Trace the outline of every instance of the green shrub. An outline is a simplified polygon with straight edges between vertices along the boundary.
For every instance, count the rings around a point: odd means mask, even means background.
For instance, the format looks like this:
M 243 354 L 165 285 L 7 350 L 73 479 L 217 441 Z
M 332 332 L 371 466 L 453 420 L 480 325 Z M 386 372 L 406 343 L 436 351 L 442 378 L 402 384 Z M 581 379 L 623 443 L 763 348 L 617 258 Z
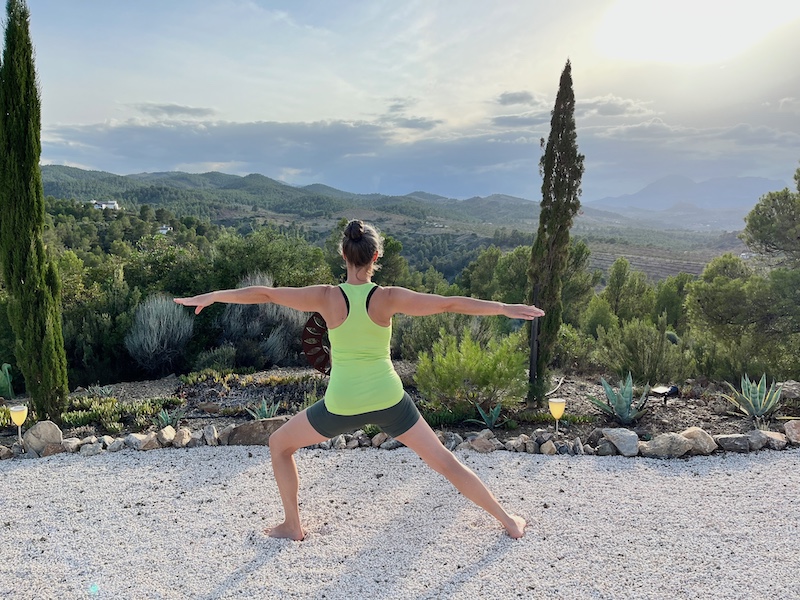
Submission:
M 753 419 L 756 426 L 761 429 L 766 428 L 770 417 L 781 405 L 780 397 L 782 390 L 782 386 L 775 387 L 774 380 L 767 391 L 766 384 L 766 374 L 763 374 L 758 384 L 750 381 L 746 373 L 741 380 L 741 392 L 737 391 L 733 385 L 726 382 L 733 394 L 722 396 L 739 409 L 739 410 Z
M 440 339 L 443 331 L 455 337 L 460 341 L 463 331 L 469 330 L 474 339 L 478 340 L 482 343 L 486 343 L 492 336 L 488 319 L 481 319 L 465 315 L 450 313 L 444 313 L 420 317 L 410 317 L 403 315 L 396 316 L 393 320 L 393 332 L 391 344 L 394 359 L 416 361 L 422 351 L 430 351 L 436 341 Z
M 618 323 L 618 319 L 609 303 L 604 297 L 596 295 L 592 297 L 586 310 L 582 316 L 582 323 L 581 328 L 583 332 L 596 338 L 598 337 L 600 328 L 609 331 L 617 327 Z
M 202 371 L 206 369 L 211 369 L 220 371 L 233 369 L 235 365 L 236 353 L 236 347 L 232 344 L 225 344 L 211 350 L 201 352 L 194 361 L 193 371 Z
M 449 408 L 438 405 L 435 407 L 423 402 L 419 407 L 422 416 L 429 425 L 433 428 L 444 428 L 458 426 L 462 425 L 466 421 L 476 416 L 475 406 L 471 404 L 454 405 Z
M 527 391 L 526 371 L 527 355 L 522 349 L 523 337 L 521 333 L 513 334 L 500 341 L 493 339 L 483 346 L 474 340 L 469 330 L 464 329 L 460 343 L 455 336 L 441 331 L 440 339 L 433 343 L 432 353 L 421 352 L 414 378 L 419 390 L 436 409 L 440 408 L 466 410 L 474 402 L 487 411 L 499 403 L 512 404 L 521 399 Z
M 172 299 L 161 293 L 149 298 L 137 308 L 133 327 L 125 339 L 125 347 L 137 363 L 147 372 L 153 374 L 162 374 L 168 372 L 182 358 L 184 349 L 192 334 L 193 328 L 193 315 L 184 308 L 174 303 Z
M 266 399 L 262 398 L 261 404 L 256 406 L 246 408 L 247 413 L 251 415 L 256 420 L 266 419 L 274 417 L 277 413 L 280 403 L 276 402 L 268 405 Z
M 597 368 L 594 358 L 594 339 L 564 322 L 560 328 L 553 355 L 551 366 L 566 374 L 591 372 Z
M 162 429 L 168 426 L 172 426 L 173 428 L 177 429 L 181 420 L 185 417 L 186 410 L 177 410 L 171 413 L 164 408 L 162 408 L 155 416 L 151 417 L 151 421 L 158 429 Z
M 235 347 L 237 365 L 253 367 L 257 369 L 266 369 L 274 365 L 285 366 L 303 366 L 306 362 L 302 352 L 302 329 L 309 315 L 274 303 L 246 304 L 226 304 L 222 318 L 222 341 Z M 241 280 L 238 287 L 259 286 L 271 287 L 273 283 L 272 276 L 261 273 L 255 273 Z
M 624 384 L 621 385 L 618 393 L 614 391 L 604 378 L 600 378 L 606 395 L 606 401 L 602 402 L 593 396 L 589 396 L 589 400 L 596 406 L 623 425 L 628 425 L 635 421 L 646 412 L 645 408 L 648 398 L 649 386 L 646 386 L 639 400 L 634 403 L 633 396 L 633 386 L 631 374 L 629 373 Z
M 381 430 L 377 425 L 371 424 L 366 424 L 362 429 L 365 435 L 371 438 L 378 434 Z
M 657 326 L 645 320 L 635 319 L 625 323 L 619 328 L 612 329 L 607 331 L 601 327 L 598 331 L 598 357 L 604 366 L 622 378 L 627 373 L 631 373 L 635 381 L 651 383 L 676 381 L 684 379 L 694 371 L 694 363 L 686 343 L 680 342 L 676 345 L 670 342 L 667 336 L 666 325 L 666 317 L 662 315 Z

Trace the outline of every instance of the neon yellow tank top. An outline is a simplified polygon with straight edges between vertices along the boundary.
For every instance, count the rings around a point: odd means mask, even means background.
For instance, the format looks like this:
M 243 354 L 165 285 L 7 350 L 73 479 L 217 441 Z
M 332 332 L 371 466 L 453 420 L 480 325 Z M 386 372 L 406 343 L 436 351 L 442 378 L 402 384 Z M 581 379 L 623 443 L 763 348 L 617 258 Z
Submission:
M 331 374 L 325 397 L 325 404 L 330 413 L 349 416 L 388 408 L 398 403 L 404 396 L 402 383 L 392 364 L 390 356 L 390 344 L 392 327 L 383 327 L 373 322 L 368 315 L 366 305 L 367 296 L 377 286 L 372 282 L 358 285 L 344 283 L 339 286 L 344 292 L 349 302 L 348 316 L 341 325 L 328 331 L 331 348 Z

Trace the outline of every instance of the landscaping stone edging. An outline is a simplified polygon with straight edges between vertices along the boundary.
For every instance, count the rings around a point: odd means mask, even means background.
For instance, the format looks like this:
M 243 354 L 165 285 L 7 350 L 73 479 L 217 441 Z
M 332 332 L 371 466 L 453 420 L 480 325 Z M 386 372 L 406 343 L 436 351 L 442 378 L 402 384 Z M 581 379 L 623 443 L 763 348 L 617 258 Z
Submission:
M 457 433 L 436 431 L 440 441 L 449 451 L 468 450 L 484 453 L 500 450 L 533 454 L 600 455 L 642 456 L 652 458 L 678 458 L 689 455 L 709 455 L 715 452 L 734 452 L 743 453 L 767 449 L 780 451 L 790 446 L 800 446 L 800 418 L 784 424 L 784 433 L 754 429 L 748 433 L 712 436 L 699 427 L 692 427 L 680 433 L 662 433 L 651 440 L 641 441 L 635 432 L 625 428 L 598 428 L 591 432 L 585 444 L 578 437 L 573 440 L 557 439 L 553 432 L 543 429 L 536 430 L 532 436 L 524 434 L 501 441 L 490 428 L 468 434 L 465 439 Z M 16 443 L 10 448 L 0 445 L 0 460 L 14 458 L 36 458 L 66 452 L 92 456 L 105 452 L 116 452 L 125 448 L 142 451 L 171 447 L 180 448 L 226 445 L 268 445 L 270 435 L 289 419 L 285 416 L 227 426 L 219 433 L 214 425 L 207 425 L 201 430 L 192 431 L 184 426 L 176 430 L 171 426 L 145 433 L 132 433 L 122 438 L 89 436 L 83 439 L 62 437 L 62 431 L 51 421 L 41 421 L 32 426 L 23 436 L 23 444 Z M 388 450 L 400 448 L 403 444 L 381 432 L 371 438 L 360 430 L 352 434 L 342 434 L 312 447 L 328 450 L 339 450 L 372 447 Z

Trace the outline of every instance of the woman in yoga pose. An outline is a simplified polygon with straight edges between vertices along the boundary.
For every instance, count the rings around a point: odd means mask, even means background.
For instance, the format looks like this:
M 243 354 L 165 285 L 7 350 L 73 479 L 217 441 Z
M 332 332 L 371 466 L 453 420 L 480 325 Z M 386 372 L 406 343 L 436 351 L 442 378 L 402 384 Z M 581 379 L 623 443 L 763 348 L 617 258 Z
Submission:
M 510 318 L 531 320 L 545 314 L 535 306 L 486 301 L 467 297 L 450 297 L 416 292 L 400 287 L 380 287 L 370 281 L 383 251 L 381 236 L 372 226 L 354 219 L 345 229 L 340 249 L 347 266 L 347 281 L 339 286 L 317 285 L 297 288 L 256 286 L 211 292 L 193 297 L 174 299 L 179 304 L 196 307 L 195 313 L 216 302 L 245 304 L 276 303 L 301 311 L 320 313 L 327 324 L 331 350 L 331 370 L 329 384 L 323 399 L 296 415 L 272 434 L 269 441 L 271 460 L 284 511 L 284 522 L 267 530 L 269 536 L 301 540 L 306 536 L 299 515 L 299 480 L 294 455 L 298 449 L 321 442 L 369 423 L 374 424 L 415 452 L 432 468 L 444 476 L 465 496 L 498 520 L 513 539 L 523 537 L 526 523 L 522 517 L 508 513 L 475 474 L 443 446 L 405 391 L 390 359 L 391 318 L 397 313 L 420 316 L 449 312 L 471 315 L 503 315 Z

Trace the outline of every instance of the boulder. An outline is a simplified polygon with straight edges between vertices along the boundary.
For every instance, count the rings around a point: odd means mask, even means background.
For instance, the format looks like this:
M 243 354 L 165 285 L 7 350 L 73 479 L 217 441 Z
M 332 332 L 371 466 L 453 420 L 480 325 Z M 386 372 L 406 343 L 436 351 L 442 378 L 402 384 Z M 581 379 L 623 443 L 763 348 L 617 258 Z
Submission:
M 172 442 L 173 447 L 178 448 L 185 448 L 188 444 L 191 439 L 191 431 L 185 427 L 181 427 L 176 433 L 175 437 Z
M 796 445 L 800 444 L 800 420 L 793 420 L 786 423 L 784 427 L 785 434 L 789 443 Z
M 389 436 L 385 432 L 381 431 L 372 438 L 372 443 L 373 447 L 379 447 L 388 440 Z
M 749 444 L 749 451 L 756 451 L 760 450 L 767 445 L 768 439 L 765 433 L 761 430 L 756 429 L 750 431 L 746 434 Z
M 231 433 L 228 439 L 228 445 L 268 445 L 270 436 L 289 419 L 285 416 L 271 418 L 248 422 L 237 426 Z
M 60 446 L 63 440 L 62 433 L 58 426 L 51 421 L 40 421 L 33 425 L 23 436 L 23 445 L 25 452 L 39 458 L 46 447 L 51 444 L 56 444 Z
M 657 435 L 652 441 L 643 442 L 638 446 L 642 456 L 656 458 L 675 458 L 683 456 L 693 449 L 693 442 L 682 435 L 672 432 Z
M 785 399 L 796 399 L 800 398 L 800 382 L 793 380 L 787 380 L 781 384 L 782 388 L 781 396 Z
M 637 434 L 630 430 L 622 428 L 606 428 L 602 430 L 603 436 L 613 444 L 621 455 L 629 457 L 635 456 L 639 453 L 638 443 L 639 439 Z
M 764 433 L 767 438 L 767 447 L 772 450 L 781 450 L 785 449 L 788 443 L 787 438 L 784 434 L 778 432 L 770 431 L 766 431 L 762 433 Z
M 228 445 L 230 435 L 237 425 L 231 423 L 224 427 L 219 433 L 219 445 Z
M 71 438 L 66 438 L 62 440 L 62 445 L 66 451 L 72 453 L 76 452 L 80 449 L 81 445 L 81 440 L 72 436 Z
M 388 450 L 393 450 L 399 448 L 404 446 L 400 441 L 393 438 L 389 438 L 379 446 L 381 449 Z
M 108 446 L 107 450 L 110 452 L 116 452 L 122 450 L 125 446 L 125 440 L 121 438 L 116 439 Z
M 474 450 L 480 453 L 489 453 L 495 451 L 496 447 L 492 439 L 488 439 L 484 437 L 477 437 L 469 440 L 469 445 L 470 449 Z
M 13 453 L 10 448 L 7 447 L 3 445 L 0 445 L 0 460 L 4 460 L 13 458 Z
M 89 444 L 83 444 L 80 449 L 80 455 L 85 456 L 94 456 L 102 453 L 103 449 L 103 444 L 100 442 Z
M 150 432 L 146 434 L 132 433 L 125 437 L 125 445 L 137 451 L 143 451 L 155 449 L 160 447 L 157 437 L 156 432 Z
M 215 446 L 219 445 L 219 440 L 217 430 L 213 424 L 209 424 L 204 427 L 203 432 L 203 437 L 205 444 L 211 446 Z
M 170 446 L 175 438 L 176 432 L 172 425 L 168 425 L 163 428 L 157 433 L 157 438 L 159 442 L 162 446 Z
M 750 451 L 750 445 L 748 437 L 742 434 L 730 434 L 728 435 L 719 435 L 714 437 L 715 442 L 726 451 L 735 452 L 746 453 Z
M 552 440 L 548 440 L 541 445 L 539 449 L 541 454 L 554 456 L 557 452 L 556 446 Z
M 601 438 L 598 443 L 596 454 L 599 456 L 611 456 L 619 454 L 616 447 L 612 442 L 606 438 Z M 638 446 L 637 448 L 637 454 L 638 452 Z
M 44 448 L 40 454 L 42 458 L 53 455 L 66 452 L 65 448 L 64 448 L 62 443 L 51 443 Z
M 700 427 L 690 427 L 680 434 L 692 442 L 692 447 L 689 453 L 695 455 L 708 455 L 714 452 L 718 447 L 712 436 Z

